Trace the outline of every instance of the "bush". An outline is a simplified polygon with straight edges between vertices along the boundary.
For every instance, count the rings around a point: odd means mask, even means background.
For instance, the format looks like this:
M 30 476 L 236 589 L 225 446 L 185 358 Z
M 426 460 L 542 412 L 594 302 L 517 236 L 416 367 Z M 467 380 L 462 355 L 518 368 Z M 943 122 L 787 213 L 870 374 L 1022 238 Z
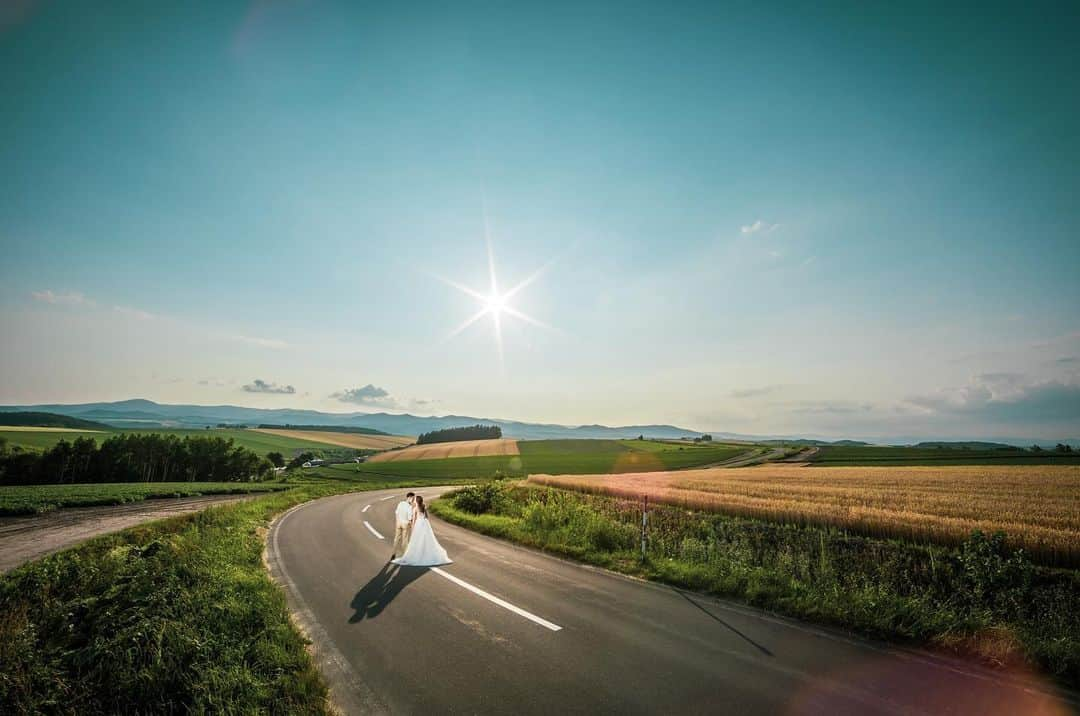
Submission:
M 454 494 L 454 505 L 459 509 L 474 514 L 482 514 L 492 512 L 499 502 L 503 488 L 498 482 L 489 482 L 480 485 L 466 487 Z

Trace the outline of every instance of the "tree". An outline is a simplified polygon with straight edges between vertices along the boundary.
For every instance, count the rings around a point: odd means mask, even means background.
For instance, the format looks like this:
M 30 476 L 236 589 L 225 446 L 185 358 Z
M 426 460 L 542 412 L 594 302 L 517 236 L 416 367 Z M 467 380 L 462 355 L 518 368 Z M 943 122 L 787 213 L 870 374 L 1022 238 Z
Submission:
M 1071 453 L 1072 449 L 1070 445 L 1062 443 L 1060 443 L 1055 446 L 1055 451 L 1063 453 Z
M 701 436 L 701 440 L 705 442 L 711 442 L 713 439 L 711 435 L 712 434 L 704 434 Z
M 294 469 L 300 467 L 304 463 L 314 459 L 316 454 L 310 452 L 303 452 L 292 459 L 288 464 L 288 469 Z
M 1038 453 L 1042 452 L 1042 448 L 1038 444 L 1034 444 L 1029 448 L 1031 452 Z
M 285 467 L 286 462 L 282 453 L 275 451 L 273 452 L 269 452 L 265 457 L 276 467 Z
M 420 434 L 417 439 L 417 445 L 425 444 L 472 440 L 497 439 L 502 437 L 502 432 L 500 427 L 496 425 L 484 425 L 478 424 L 472 426 L 449 428 Z

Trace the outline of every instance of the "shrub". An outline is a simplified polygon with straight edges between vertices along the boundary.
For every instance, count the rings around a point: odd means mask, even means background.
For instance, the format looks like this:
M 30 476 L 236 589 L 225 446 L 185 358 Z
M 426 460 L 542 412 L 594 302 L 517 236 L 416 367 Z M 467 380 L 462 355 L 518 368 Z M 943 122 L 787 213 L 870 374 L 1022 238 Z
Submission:
M 498 482 L 490 482 L 479 485 L 466 487 L 456 493 L 454 497 L 454 505 L 459 509 L 474 514 L 482 514 L 492 512 L 501 497 L 502 487 Z

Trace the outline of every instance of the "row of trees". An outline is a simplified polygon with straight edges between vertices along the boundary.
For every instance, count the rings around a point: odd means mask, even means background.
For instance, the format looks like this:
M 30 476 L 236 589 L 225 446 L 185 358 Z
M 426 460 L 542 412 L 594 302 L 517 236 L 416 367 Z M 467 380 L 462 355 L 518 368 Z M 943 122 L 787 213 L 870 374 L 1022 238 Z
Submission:
M 416 444 L 422 444 L 487 439 L 497 439 L 502 437 L 502 429 L 496 425 L 484 425 L 478 424 L 472 426 L 458 427 L 432 431 L 418 436 Z
M 1054 452 L 1069 454 L 1073 453 L 1073 449 L 1070 444 L 1059 443 L 1054 447 Z M 1033 444 L 1029 449 L 1031 452 L 1040 453 L 1045 451 L 1039 444 Z
M 10 485 L 126 482 L 184 482 L 203 481 L 244 482 L 265 480 L 273 476 L 273 464 L 249 449 L 235 445 L 233 440 L 216 437 L 186 437 L 181 439 L 174 435 L 126 433 L 107 438 L 99 447 L 94 439 L 79 437 L 72 443 L 63 440 L 42 453 L 8 449 L 5 441 L 0 440 L 0 485 Z

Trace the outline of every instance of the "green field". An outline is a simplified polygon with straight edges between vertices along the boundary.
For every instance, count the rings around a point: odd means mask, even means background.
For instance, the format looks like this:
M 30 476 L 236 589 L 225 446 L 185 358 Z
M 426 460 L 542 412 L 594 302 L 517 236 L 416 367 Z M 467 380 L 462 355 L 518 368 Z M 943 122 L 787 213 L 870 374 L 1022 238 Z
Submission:
M 937 448 L 922 448 L 899 446 L 839 446 L 829 445 L 821 447 L 818 453 L 811 458 L 811 464 L 836 466 L 843 465 L 882 465 L 994 465 L 1029 464 L 1080 464 L 1080 453 L 1065 454 L 1046 451 L 1034 453 L 1025 450 Z
M 357 465 L 336 465 L 318 469 L 318 473 L 325 477 L 354 479 L 359 474 L 392 479 L 431 479 L 441 477 L 461 479 L 494 477 L 498 474 L 510 477 L 522 477 L 529 474 L 596 474 L 678 469 L 708 465 L 726 460 L 747 451 L 747 447 L 721 444 L 703 446 L 627 440 L 537 440 L 518 442 L 520 455 L 513 455 L 382 462 Z
M 147 499 L 169 497 L 181 497 L 216 494 L 242 494 L 254 492 L 266 492 L 286 489 L 291 486 L 279 483 L 193 482 L 169 482 L 165 483 L 113 483 L 60 485 L 0 486 L 0 515 L 13 515 L 36 514 L 60 507 L 111 505 L 135 502 Z
M 6 438 L 10 446 L 39 451 L 50 448 L 62 439 L 72 442 L 79 437 L 94 438 L 99 444 L 112 435 L 123 433 L 174 435 L 180 438 L 191 436 L 198 437 L 219 437 L 233 440 L 237 445 L 252 450 L 262 457 L 272 451 L 278 451 L 289 457 L 295 451 L 311 451 L 321 455 L 337 454 L 350 449 L 337 447 L 323 443 L 282 436 L 250 430 L 226 428 L 198 429 L 158 428 L 128 429 L 114 429 L 108 432 L 34 431 L 5 430 L 0 426 L 0 438 Z

